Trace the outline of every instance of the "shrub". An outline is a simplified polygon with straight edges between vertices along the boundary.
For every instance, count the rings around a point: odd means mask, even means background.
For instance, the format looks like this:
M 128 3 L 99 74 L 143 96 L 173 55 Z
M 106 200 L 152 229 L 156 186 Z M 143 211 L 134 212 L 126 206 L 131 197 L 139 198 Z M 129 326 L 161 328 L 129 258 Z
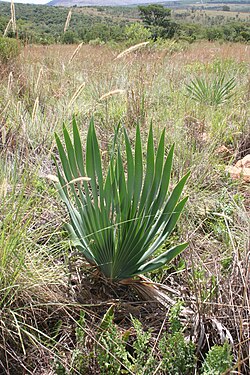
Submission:
M 77 41 L 76 34 L 71 30 L 67 30 L 63 35 L 61 39 L 61 40 L 63 44 L 72 44 L 77 43 Z
M 231 353 L 231 348 L 227 341 L 225 342 L 223 346 L 215 345 L 210 349 L 206 356 L 206 358 L 203 364 L 202 369 L 202 374 L 205 375 L 219 375 L 223 374 L 231 368 L 232 366 L 233 357 Z
M 161 369 L 169 375 L 187 375 L 192 374 L 196 364 L 195 347 L 193 341 L 186 341 L 186 340 L 182 331 L 183 329 L 179 316 L 181 309 L 181 303 L 176 303 L 170 310 L 169 316 L 170 326 L 170 333 L 164 334 L 159 342 L 159 346 L 160 352 L 162 356 L 162 362 Z
M 140 43 L 146 41 L 151 38 L 151 33 L 149 29 L 146 28 L 141 24 L 137 22 L 138 23 L 134 23 L 125 27 L 125 34 L 127 41 L 128 39 L 128 44 L 132 44 L 131 45 Z
M 14 60 L 20 53 L 20 45 L 16 39 L 9 38 L 5 37 L 0 37 L 0 62 L 5 63 L 9 62 L 10 60 Z

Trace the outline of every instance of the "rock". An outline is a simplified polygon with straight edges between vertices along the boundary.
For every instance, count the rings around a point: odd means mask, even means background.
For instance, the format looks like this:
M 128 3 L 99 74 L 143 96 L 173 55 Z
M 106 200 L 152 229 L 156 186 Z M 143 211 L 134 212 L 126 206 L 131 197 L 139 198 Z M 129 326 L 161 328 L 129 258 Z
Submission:
M 223 146 L 218 147 L 215 152 L 216 154 L 217 155 L 228 156 L 232 155 L 232 151 L 224 145 L 221 145 Z
M 235 167 L 240 168 L 242 168 L 242 160 L 240 160 L 236 162 Z
M 226 166 L 226 171 L 229 172 L 230 175 L 232 179 L 239 179 L 240 177 L 241 172 L 241 168 L 234 166 L 228 166 L 227 168 Z
M 246 155 L 242 160 L 242 164 L 243 168 L 250 168 L 250 154 Z
M 228 171 L 229 172 L 232 179 L 241 179 L 245 182 L 250 182 L 250 154 L 248 154 L 242 159 L 238 161 L 235 165 L 236 166 L 230 166 L 226 167 L 226 171 Z
M 246 182 L 250 182 L 250 168 L 243 168 L 242 170 L 243 180 Z

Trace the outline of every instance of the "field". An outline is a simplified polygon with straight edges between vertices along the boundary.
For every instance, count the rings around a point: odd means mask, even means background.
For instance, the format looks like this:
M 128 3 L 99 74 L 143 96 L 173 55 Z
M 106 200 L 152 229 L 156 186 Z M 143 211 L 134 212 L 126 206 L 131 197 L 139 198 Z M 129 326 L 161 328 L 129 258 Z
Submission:
M 250 221 L 249 217 L 250 203 L 249 185 L 242 176 L 234 180 L 225 169 L 250 153 L 250 46 L 238 43 L 214 43 L 203 41 L 190 44 L 168 41 L 158 45 L 152 43 L 116 58 L 122 50 L 115 47 L 88 45 L 28 45 L 23 48 L 20 57 L 0 67 L 0 337 L 0 374 L 7 374 L 148 374 L 221 374 L 220 364 L 231 360 L 231 373 L 248 374 L 250 369 L 249 336 L 250 321 L 249 292 L 250 270 L 249 247 Z M 153 282 L 163 284 L 172 301 L 179 301 L 195 313 L 195 319 L 178 319 L 171 308 L 171 320 L 169 312 L 172 302 L 164 306 L 154 301 L 144 301 L 139 293 L 125 285 L 111 284 L 99 277 L 95 267 L 89 266 L 72 245 L 64 226 L 69 219 L 50 175 L 57 175 L 52 155 L 59 161 L 54 132 L 62 137 L 64 123 L 71 133 L 73 115 L 77 122 L 82 139 L 86 139 L 90 120 L 93 116 L 103 161 L 109 154 L 117 125 L 125 126 L 133 145 L 135 140 L 136 124 L 140 126 L 145 153 L 147 135 L 152 122 L 155 145 L 159 141 L 161 130 L 166 129 L 166 150 L 175 144 L 172 178 L 172 185 L 189 170 L 191 174 L 185 188 L 185 195 L 189 196 L 184 212 L 169 240 L 170 243 L 189 242 L 188 248 L 167 266 L 147 274 Z M 173 322 L 182 326 L 177 336 L 168 336 L 167 347 L 179 347 L 177 359 L 169 359 L 159 344 Z M 217 102 L 210 96 L 217 78 L 224 76 L 224 84 L 233 78 L 234 86 L 221 102 Z M 232 359 L 226 349 L 211 362 L 215 367 L 205 370 L 204 361 L 209 350 L 215 344 L 221 345 L 228 339 L 231 346 Z M 208 84 L 203 96 L 195 97 L 193 84 L 199 78 Z M 195 344 L 194 356 L 187 354 L 182 332 Z M 185 352 L 186 363 L 181 363 L 181 355 Z

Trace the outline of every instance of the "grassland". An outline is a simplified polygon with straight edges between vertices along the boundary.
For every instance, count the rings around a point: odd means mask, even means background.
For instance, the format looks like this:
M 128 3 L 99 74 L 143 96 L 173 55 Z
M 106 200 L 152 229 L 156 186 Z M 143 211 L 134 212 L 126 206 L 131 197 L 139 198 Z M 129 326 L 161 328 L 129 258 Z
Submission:
M 157 359 L 156 374 L 164 374 L 159 367 L 162 360 L 156 348 L 162 333 L 167 330 L 169 309 L 143 302 L 136 296 L 132 298 L 130 290 L 117 289 L 97 280 L 95 273 L 75 251 L 64 229 L 64 221 L 68 220 L 53 183 L 46 176 L 57 173 L 51 155 L 57 156 L 54 131 L 61 135 L 63 122 L 70 130 L 73 114 L 78 122 L 81 135 L 85 139 L 90 118 L 94 116 L 103 159 L 111 146 L 115 127 L 120 123 L 128 129 L 129 137 L 134 140 L 135 126 L 139 122 L 145 140 L 152 120 L 156 142 L 162 129 L 166 128 L 167 148 L 175 142 L 173 182 L 190 169 L 192 174 L 185 191 L 189 196 L 189 201 L 172 239 L 189 241 L 189 248 L 171 266 L 149 275 L 156 282 L 160 282 L 175 291 L 172 297 L 198 312 L 198 322 L 188 322 L 200 361 L 196 365 L 198 374 L 206 352 L 215 344 L 222 344 L 224 334 L 229 332 L 232 338 L 233 369 L 239 374 L 249 374 L 249 261 L 250 205 L 249 186 L 241 180 L 232 180 L 224 168 L 249 153 L 250 141 L 250 91 L 249 68 L 250 60 L 249 45 L 200 42 L 189 45 L 167 41 L 161 45 L 152 44 L 121 59 L 114 59 L 120 51 L 106 46 L 83 45 L 76 51 L 76 45 L 26 46 L 17 60 L 0 67 L 0 341 L 0 374 L 85 374 L 114 373 L 105 369 L 105 362 L 93 345 L 104 347 L 100 335 L 100 323 L 109 306 L 114 306 L 116 335 L 129 335 L 128 347 L 136 338 L 132 317 L 140 319 L 145 330 L 151 329 L 151 338 L 146 345 Z M 199 76 L 211 81 L 223 72 L 228 80 L 234 76 L 236 85 L 231 98 L 222 105 L 207 105 L 194 101 L 187 92 L 186 85 Z M 142 356 L 140 367 L 127 373 L 152 373 Z M 114 354 L 108 360 L 122 361 L 124 356 L 111 345 Z M 80 311 L 85 312 L 86 326 Z M 115 337 L 110 333 L 110 343 Z M 116 95 L 109 92 L 120 90 Z

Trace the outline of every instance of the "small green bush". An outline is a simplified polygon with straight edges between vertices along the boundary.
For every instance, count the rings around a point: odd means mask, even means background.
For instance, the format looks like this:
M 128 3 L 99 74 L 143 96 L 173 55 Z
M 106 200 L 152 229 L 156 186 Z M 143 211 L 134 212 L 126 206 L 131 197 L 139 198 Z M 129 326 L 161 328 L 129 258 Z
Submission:
M 206 358 L 203 364 L 201 373 L 204 375 L 219 375 L 223 374 L 231 368 L 232 366 L 233 357 L 231 353 L 231 348 L 227 341 L 225 342 L 223 346 L 215 345 L 210 349 L 206 356 Z
M 20 53 L 20 45 L 16 39 L 9 38 L 5 37 L 0 37 L 0 62 L 5 63 L 9 62 L 11 60 L 15 59 Z
M 183 328 L 179 317 L 181 310 L 182 303 L 176 303 L 171 309 L 169 313 L 170 331 L 168 334 L 164 334 L 159 343 L 159 349 L 162 356 L 162 361 L 161 368 L 163 372 L 169 375 L 187 375 L 192 374 L 196 364 L 195 348 L 195 344 L 191 341 L 186 340 L 183 332 Z
M 144 330 L 140 321 L 131 316 L 132 324 L 132 330 L 122 331 L 114 322 L 114 307 L 110 307 L 104 316 L 97 330 L 95 343 L 92 348 L 86 348 L 86 324 L 84 312 L 82 313 L 77 323 L 77 327 L 75 332 L 76 344 L 71 356 L 71 368 L 67 369 L 62 362 L 57 360 L 55 364 L 54 369 L 57 375 L 72 375 L 78 372 L 82 374 L 88 373 L 89 367 L 94 358 L 98 369 L 98 374 L 103 375 L 129 374 L 146 375 L 156 374 L 181 375 L 187 375 L 192 374 L 197 362 L 195 354 L 195 345 L 191 342 L 186 342 L 183 332 L 183 327 L 179 319 L 179 315 L 181 308 L 181 304 L 177 303 L 170 311 L 170 333 L 164 334 L 155 347 L 152 346 L 153 336 L 151 330 Z
M 150 30 L 146 28 L 141 24 L 137 22 L 126 26 L 125 28 L 125 32 L 126 40 L 129 42 L 126 44 L 131 45 L 139 43 L 144 42 L 150 39 L 151 35 L 151 34 Z

